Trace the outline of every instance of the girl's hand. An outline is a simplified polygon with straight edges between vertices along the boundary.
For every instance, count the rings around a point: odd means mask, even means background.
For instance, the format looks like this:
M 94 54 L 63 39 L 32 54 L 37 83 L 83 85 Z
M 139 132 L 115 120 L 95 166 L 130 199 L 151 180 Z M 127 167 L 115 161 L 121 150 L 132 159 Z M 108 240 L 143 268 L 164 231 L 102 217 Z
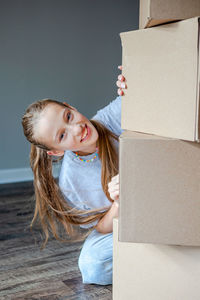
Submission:
M 117 91 L 118 95 L 122 95 L 120 96 L 124 95 L 124 91 L 121 89 L 126 89 L 127 87 L 126 82 L 125 84 L 126 79 L 125 78 L 121 73 L 118 77 L 118 81 L 116 81 L 116 85 L 119 87 Z M 118 66 L 118 69 L 122 70 L 122 66 Z
M 111 182 L 108 183 L 108 191 L 112 200 L 114 200 L 114 201 L 119 203 L 119 174 L 117 175 L 113 177 L 112 176 Z

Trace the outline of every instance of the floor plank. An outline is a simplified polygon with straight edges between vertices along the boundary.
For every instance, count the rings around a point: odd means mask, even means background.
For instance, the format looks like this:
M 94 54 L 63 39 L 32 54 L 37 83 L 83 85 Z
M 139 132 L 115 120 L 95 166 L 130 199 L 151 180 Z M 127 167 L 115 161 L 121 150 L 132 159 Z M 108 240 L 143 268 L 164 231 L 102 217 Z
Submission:
M 4 185 L 0 187 L 0 299 L 4 300 L 39 299 L 47 300 L 62 299 L 98 299 L 107 300 L 112 299 L 112 285 L 102 286 L 93 284 L 89 285 L 83 284 L 80 272 L 78 268 L 78 259 L 82 246 L 82 242 L 70 243 L 72 242 L 63 243 L 59 242 L 51 237 L 45 249 L 41 250 L 40 248 L 42 240 L 41 232 L 37 226 L 31 234 L 29 225 L 33 215 L 34 202 L 33 189 L 32 183 L 23 183 L 16 185 Z

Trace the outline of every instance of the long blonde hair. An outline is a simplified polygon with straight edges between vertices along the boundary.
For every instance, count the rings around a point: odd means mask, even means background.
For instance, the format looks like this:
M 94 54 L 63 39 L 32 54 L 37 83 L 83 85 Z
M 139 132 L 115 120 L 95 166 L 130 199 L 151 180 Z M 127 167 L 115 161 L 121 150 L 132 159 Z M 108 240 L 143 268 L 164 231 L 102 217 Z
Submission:
M 63 240 L 59 234 L 59 224 L 62 224 L 65 233 L 71 238 L 75 236 L 77 237 L 77 225 L 88 224 L 103 217 L 106 213 L 108 209 L 102 212 L 102 208 L 86 211 L 73 208 L 69 205 L 60 189 L 56 179 L 52 176 L 52 164 L 54 161 L 53 157 L 47 154 L 49 148 L 35 139 L 34 136 L 34 127 L 43 109 L 49 104 L 57 104 L 66 107 L 67 105 L 57 101 L 49 99 L 44 99 L 31 104 L 27 109 L 22 119 L 22 123 L 24 134 L 29 142 L 31 143 L 30 160 L 30 164 L 34 175 L 34 185 L 36 202 L 35 203 L 35 210 L 31 226 L 31 228 L 38 217 L 45 235 L 44 247 L 47 242 L 49 237 L 49 232 L 51 231 L 54 237 L 59 240 Z M 90 120 L 98 132 L 99 137 L 97 143 L 99 150 L 99 156 L 102 165 L 101 172 L 101 180 L 102 188 L 105 194 L 110 201 L 113 202 L 108 192 L 108 183 L 118 172 L 118 156 L 113 141 L 118 139 L 118 137 L 99 122 L 95 120 Z M 82 239 L 89 234 L 87 232 L 86 235 L 82 235 Z

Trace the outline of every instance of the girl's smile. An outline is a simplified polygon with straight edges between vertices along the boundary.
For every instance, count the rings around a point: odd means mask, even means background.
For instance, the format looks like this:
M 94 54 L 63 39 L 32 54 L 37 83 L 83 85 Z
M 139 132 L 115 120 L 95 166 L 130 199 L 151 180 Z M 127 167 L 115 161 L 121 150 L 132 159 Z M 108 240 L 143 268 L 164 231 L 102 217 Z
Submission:
M 46 146 L 52 150 L 46 152 L 50 155 L 54 155 L 59 156 L 64 154 L 64 151 L 69 150 L 76 152 L 80 155 L 87 155 L 92 153 L 96 151 L 96 143 L 98 139 L 98 133 L 96 129 L 90 121 L 86 117 L 81 114 L 74 108 L 68 105 L 68 107 L 61 106 L 57 104 L 48 104 L 38 118 L 37 125 L 34 134 L 36 139 L 45 144 Z
M 91 132 L 89 125 L 88 127 L 87 124 L 85 124 L 85 126 L 81 140 L 81 142 L 86 140 L 86 139 L 90 138 Z

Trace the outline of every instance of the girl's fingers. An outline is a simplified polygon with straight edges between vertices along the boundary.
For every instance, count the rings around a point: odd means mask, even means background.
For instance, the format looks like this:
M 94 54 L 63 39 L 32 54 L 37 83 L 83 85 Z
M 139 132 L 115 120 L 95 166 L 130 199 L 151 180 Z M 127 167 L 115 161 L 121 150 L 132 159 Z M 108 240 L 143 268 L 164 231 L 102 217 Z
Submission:
M 119 174 L 115 175 L 117 176 L 112 177 L 112 181 L 117 182 L 115 183 L 119 183 Z
M 111 178 L 111 180 L 108 185 L 108 191 L 110 195 L 111 199 L 115 200 L 113 201 L 118 201 L 119 199 L 119 174 L 117 174 L 117 175 Z
M 126 89 L 127 87 L 126 83 L 124 82 L 126 81 L 125 77 L 121 74 L 119 75 L 118 76 L 118 81 L 116 81 L 116 85 L 120 88 L 117 90 L 117 94 L 120 96 L 123 96 L 124 95 L 124 91 L 123 93 L 122 89 Z M 122 70 L 122 66 L 118 66 L 118 69 Z
M 118 80 L 123 81 L 125 81 L 125 77 L 121 74 L 119 75 L 118 76 Z
M 108 190 L 110 193 L 114 191 L 119 191 L 119 184 L 115 184 L 117 185 L 110 186 L 108 189 Z
M 117 191 L 110 194 L 111 199 L 116 200 L 120 199 L 119 198 L 119 191 Z
M 112 177 L 111 181 L 108 183 L 108 189 L 109 193 L 111 193 L 115 191 L 119 191 L 119 174 L 115 175 L 117 176 Z
M 111 181 L 108 185 L 108 191 L 110 192 L 114 191 L 119 190 L 119 182 L 115 181 L 117 182 Z
M 112 181 L 108 183 L 108 188 L 111 189 L 112 189 L 113 185 L 115 188 L 115 186 L 119 186 L 119 181 L 115 180 L 114 182 L 112 179 Z
M 116 85 L 120 88 L 121 88 L 121 83 L 118 79 L 118 81 L 116 81 Z
M 121 83 L 121 88 L 122 88 L 126 89 L 127 87 L 126 83 L 124 82 Z
M 118 80 L 117 82 L 116 80 L 116 85 L 120 88 L 127 88 L 127 86 L 125 82 L 122 82 Z
M 119 88 L 117 91 L 118 95 L 120 96 L 124 95 L 124 92 Z

